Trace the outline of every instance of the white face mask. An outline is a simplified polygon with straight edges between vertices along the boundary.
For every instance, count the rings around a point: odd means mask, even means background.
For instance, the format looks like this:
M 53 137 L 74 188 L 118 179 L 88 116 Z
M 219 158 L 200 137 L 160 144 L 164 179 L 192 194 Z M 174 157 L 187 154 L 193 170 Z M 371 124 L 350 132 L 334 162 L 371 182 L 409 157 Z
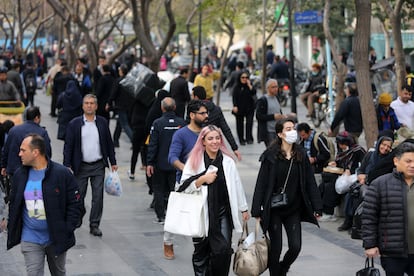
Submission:
M 285 134 L 285 140 L 288 144 L 292 144 L 296 142 L 298 137 L 297 131 L 295 130 L 289 130 L 291 131 L 286 131 Z

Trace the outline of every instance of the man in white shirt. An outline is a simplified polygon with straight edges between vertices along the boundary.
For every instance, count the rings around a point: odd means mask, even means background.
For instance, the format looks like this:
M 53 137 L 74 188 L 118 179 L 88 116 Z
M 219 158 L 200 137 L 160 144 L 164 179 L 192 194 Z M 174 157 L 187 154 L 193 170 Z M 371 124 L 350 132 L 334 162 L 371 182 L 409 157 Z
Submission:
M 411 87 L 407 85 L 403 85 L 399 94 L 399 97 L 391 103 L 391 106 L 394 110 L 400 123 L 405 127 L 410 128 L 408 129 L 414 130 L 414 102 L 410 101 L 412 94 L 412 89 Z

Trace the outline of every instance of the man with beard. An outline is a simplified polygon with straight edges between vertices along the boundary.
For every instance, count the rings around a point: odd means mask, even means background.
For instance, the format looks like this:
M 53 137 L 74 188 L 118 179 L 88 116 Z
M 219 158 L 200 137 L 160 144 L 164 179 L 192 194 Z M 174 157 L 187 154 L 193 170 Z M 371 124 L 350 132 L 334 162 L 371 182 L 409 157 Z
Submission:
M 406 127 L 412 130 L 414 130 L 414 103 L 410 100 L 413 92 L 411 87 L 407 85 L 403 85 L 399 93 L 399 97 L 390 104 L 391 108 L 393 108 L 398 119 L 402 126 Z
M 199 100 L 191 100 L 187 107 L 187 115 L 190 121 L 190 123 L 186 126 L 181 128 L 174 133 L 172 139 L 168 156 L 168 161 L 176 170 L 176 182 L 179 183 L 181 178 L 182 172 L 189 153 L 192 149 L 202 128 L 208 121 L 208 111 L 205 103 Z M 167 259 L 173 259 L 174 257 L 173 245 L 172 240 L 173 238 L 172 234 L 168 232 L 164 232 L 164 257 Z

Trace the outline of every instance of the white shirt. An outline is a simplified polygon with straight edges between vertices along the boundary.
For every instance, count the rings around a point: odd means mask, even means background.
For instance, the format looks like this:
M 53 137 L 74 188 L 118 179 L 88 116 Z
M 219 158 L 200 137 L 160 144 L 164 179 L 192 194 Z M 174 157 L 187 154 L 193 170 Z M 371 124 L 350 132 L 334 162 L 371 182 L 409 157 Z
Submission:
M 414 119 L 414 103 L 410 100 L 406 103 L 402 102 L 399 96 L 397 99 L 392 102 L 390 106 L 394 109 L 395 112 L 399 122 L 403 124 L 409 128 L 409 129 L 414 130 L 414 123 L 413 125 Z
M 82 161 L 89 163 L 97 161 L 103 158 L 101 151 L 100 145 L 99 134 L 98 129 L 95 122 L 96 118 L 92 121 L 88 121 L 83 116 L 84 124 L 81 129 L 81 141 Z

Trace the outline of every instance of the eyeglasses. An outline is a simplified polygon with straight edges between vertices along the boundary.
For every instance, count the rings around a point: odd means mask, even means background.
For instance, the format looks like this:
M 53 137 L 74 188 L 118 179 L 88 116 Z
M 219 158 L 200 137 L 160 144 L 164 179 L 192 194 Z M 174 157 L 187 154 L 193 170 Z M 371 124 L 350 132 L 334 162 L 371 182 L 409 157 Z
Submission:
M 203 112 L 193 112 L 200 115 L 204 115 L 202 116 L 207 115 L 208 115 L 208 112 L 207 111 Z

